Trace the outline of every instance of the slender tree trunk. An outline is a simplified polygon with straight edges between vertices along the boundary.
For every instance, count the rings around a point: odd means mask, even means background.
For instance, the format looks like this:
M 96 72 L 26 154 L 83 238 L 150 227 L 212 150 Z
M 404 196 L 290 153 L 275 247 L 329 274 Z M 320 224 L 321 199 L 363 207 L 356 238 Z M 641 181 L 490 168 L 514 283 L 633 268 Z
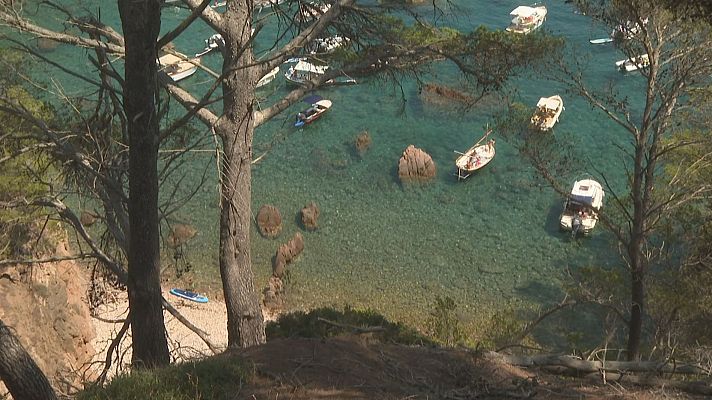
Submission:
M 237 8 L 237 2 L 229 4 L 225 14 L 230 23 L 226 25 L 226 46 L 223 69 L 231 71 L 223 82 L 224 104 L 224 114 L 218 127 L 222 140 L 224 155 L 222 166 L 220 233 L 220 269 L 228 318 L 228 345 L 232 347 L 246 347 L 265 343 L 264 321 L 258 293 L 255 289 L 250 250 L 251 204 L 251 174 L 252 144 L 254 128 L 253 112 L 255 81 L 255 67 L 240 68 L 253 63 L 253 54 L 251 48 L 242 50 L 241 45 L 248 42 L 251 29 L 251 16 L 246 5 L 251 0 L 242 0 Z
M 133 348 L 133 365 L 151 367 L 168 364 L 169 358 L 161 300 L 160 277 L 157 158 L 158 154 L 158 123 L 156 115 L 157 91 L 156 41 L 160 30 L 160 0 L 119 0 L 119 8 L 125 40 L 125 63 L 124 108 L 128 122 L 129 138 L 129 220 L 128 289 Z
M 633 205 L 633 214 L 629 232 L 630 238 L 627 250 L 630 263 L 631 283 L 631 310 L 629 324 L 629 332 L 627 347 L 627 355 L 629 360 L 634 360 L 638 358 L 640 349 L 642 330 L 644 306 L 644 288 L 643 281 L 646 267 L 642 250 L 645 237 L 645 222 L 644 179 L 645 152 L 647 139 L 647 130 L 641 130 L 636 137 L 636 141 L 633 174 L 633 180 L 631 186 L 631 197 Z
M 8 389 L 13 398 L 27 400 L 56 400 L 57 398 L 47 378 L 11 331 L 11 329 L 0 320 L 0 379 Z
M 631 312 L 629 326 L 629 335 L 627 348 L 628 358 L 630 361 L 638 359 L 640 348 L 642 332 L 643 317 L 645 293 L 644 288 L 644 279 L 643 274 L 634 272 L 631 276 L 632 277 L 631 290 Z

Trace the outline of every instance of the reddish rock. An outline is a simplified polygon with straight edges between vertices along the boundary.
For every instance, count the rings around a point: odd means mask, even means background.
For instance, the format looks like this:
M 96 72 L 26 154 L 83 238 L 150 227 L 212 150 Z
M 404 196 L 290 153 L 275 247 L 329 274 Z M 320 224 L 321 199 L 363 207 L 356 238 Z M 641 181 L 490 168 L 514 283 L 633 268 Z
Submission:
M 273 311 L 278 310 L 283 308 L 284 302 L 284 284 L 281 278 L 275 276 L 271 276 L 268 282 L 267 286 L 263 291 L 263 303 L 265 307 L 269 310 Z
M 301 210 L 301 217 L 302 223 L 306 229 L 312 231 L 317 229 L 318 225 L 318 218 L 320 212 L 318 206 L 313 202 L 311 202 Z
M 398 172 L 401 181 L 422 181 L 432 179 L 436 173 L 436 167 L 430 155 L 418 148 L 410 144 L 405 150 L 399 161 Z
M 279 278 L 283 276 L 287 265 L 293 261 L 304 249 L 304 243 L 302 234 L 298 233 L 288 242 L 280 246 L 276 253 L 275 257 L 273 259 L 273 275 Z
M 257 223 L 260 233 L 264 236 L 270 238 L 275 238 L 282 232 L 282 220 L 281 215 L 278 209 L 271 205 L 263 205 L 260 209 L 257 216 Z
M 367 131 L 363 131 L 356 137 L 355 142 L 355 147 L 359 154 L 363 154 L 364 152 L 368 150 L 372 142 L 370 135 Z

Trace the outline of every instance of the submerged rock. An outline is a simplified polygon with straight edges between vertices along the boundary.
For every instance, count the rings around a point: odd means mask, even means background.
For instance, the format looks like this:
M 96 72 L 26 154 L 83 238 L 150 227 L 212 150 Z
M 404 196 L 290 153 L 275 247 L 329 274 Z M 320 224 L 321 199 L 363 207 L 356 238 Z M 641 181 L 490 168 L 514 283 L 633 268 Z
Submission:
M 360 155 L 367 151 L 372 143 L 371 137 L 367 131 L 362 131 L 356 138 L 354 144 L 357 151 Z
M 273 259 L 273 275 L 279 278 L 283 276 L 287 265 L 293 261 L 304 249 L 304 241 L 302 236 L 300 233 L 296 233 L 294 237 L 288 242 L 280 246 L 276 253 L 275 257 Z
M 402 182 L 417 181 L 423 181 L 432 179 L 436 173 L 436 166 L 431 156 L 422 150 L 410 144 L 405 150 L 399 161 L 398 168 L 398 173 Z
M 312 231 L 316 230 L 318 226 L 318 219 L 320 211 L 317 205 L 313 201 L 307 205 L 301 210 L 301 219 L 302 223 L 307 230 Z
M 474 98 L 466 93 L 450 87 L 429 83 L 422 86 L 421 92 L 422 97 L 427 100 L 440 103 L 445 102 L 455 101 L 467 104 L 474 104 Z
M 281 214 L 277 208 L 271 205 L 263 205 L 260 209 L 257 216 L 257 223 L 260 233 L 264 236 L 270 238 L 275 238 L 282 232 L 282 221 Z

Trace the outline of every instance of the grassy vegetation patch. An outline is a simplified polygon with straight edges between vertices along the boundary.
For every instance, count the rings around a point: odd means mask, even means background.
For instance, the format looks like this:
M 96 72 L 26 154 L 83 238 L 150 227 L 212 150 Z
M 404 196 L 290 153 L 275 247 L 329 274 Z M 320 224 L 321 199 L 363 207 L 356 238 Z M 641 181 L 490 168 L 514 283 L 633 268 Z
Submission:
M 224 356 L 218 356 L 195 362 L 188 362 L 154 370 L 134 370 L 129 373 L 115 377 L 106 387 L 92 387 L 77 395 L 77 400 L 102 400 L 115 399 L 130 400 L 137 399 L 168 400 L 233 399 L 237 397 L 242 387 L 252 375 L 252 366 L 234 357 Z

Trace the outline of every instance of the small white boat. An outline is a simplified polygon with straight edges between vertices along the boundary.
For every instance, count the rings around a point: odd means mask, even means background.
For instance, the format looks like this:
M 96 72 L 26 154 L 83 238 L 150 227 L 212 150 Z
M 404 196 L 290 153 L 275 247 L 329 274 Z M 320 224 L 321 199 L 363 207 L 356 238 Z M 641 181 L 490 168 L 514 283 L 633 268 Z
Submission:
M 283 3 L 283 2 L 287 0 L 255 0 L 254 7 L 256 14 L 261 14 L 264 10 Z M 227 2 L 223 0 L 221 1 L 214 1 L 210 6 L 212 9 L 226 7 Z
M 563 210 L 560 219 L 560 229 L 572 232 L 572 237 L 580 233 L 586 235 L 590 233 L 594 228 L 598 220 L 598 213 L 603 205 L 604 192 L 602 186 L 597 181 L 590 179 L 575 181 L 571 192 L 565 201 Z
M 351 40 L 349 38 L 341 36 L 332 36 L 325 38 L 318 38 L 311 42 L 306 47 L 307 52 L 312 55 L 319 54 L 327 54 L 332 53 L 338 49 L 338 48 L 347 46 Z
M 649 66 L 650 62 L 648 54 L 644 54 L 639 56 L 628 59 L 620 60 L 615 63 L 616 67 L 622 71 L 627 72 L 631 72 L 636 70 L 645 68 Z
M 456 151 L 454 152 L 460 155 L 455 162 L 457 169 L 457 174 L 458 180 L 464 179 L 470 176 L 471 174 L 487 165 L 494 157 L 496 153 L 495 148 L 495 140 L 491 139 L 484 144 L 480 144 L 492 131 L 488 130 L 473 146 L 463 153 Z
M 288 83 L 296 85 L 305 85 L 308 80 L 324 75 L 328 71 L 329 67 L 324 65 L 316 65 L 304 60 L 300 60 L 296 64 L 291 66 L 285 74 Z M 357 84 L 354 79 L 347 76 L 343 76 L 328 80 L 325 84 L 330 85 L 336 85 Z
M 195 57 L 197 58 L 217 50 L 224 48 L 225 44 L 224 39 L 221 34 L 217 33 L 210 36 L 209 38 L 205 40 L 205 46 L 204 50 L 196 54 Z
M 605 38 L 591 39 L 588 41 L 592 44 L 604 44 L 613 42 L 614 39 L 609 37 L 610 38 Z
M 537 108 L 534 114 L 531 118 L 531 125 L 535 128 L 541 131 L 549 131 L 557 123 L 561 114 L 564 109 L 563 100 L 558 94 L 550 97 L 544 97 L 540 98 L 537 104 Z
M 177 82 L 194 74 L 197 70 L 200 62 L 198 58 L 190 59 L 185 55 L 175 52 L 179 55 L 171 54 L 165 54 L 159 57 L 158 61 L 159 67 L 159 71 L 165 72 L 173 81 Z
M 538 6 L 520 6 L 511 11 L 510 15 L 514 16 L 510 24 L 506 29 L 506 31 L 516 33 L 527 34 L 535 30 L 541 26 L 546 19 L 547 11 L 546 7 L 543 5 Z
M 311 105 L 308 108 L 298 113 L 297 113 L 294 126 L 299 128 L 314 121 L 331 108 L 332 102 L 329 100 L 324 99 L 317 95 L 312 95 L 303 100 Z
M 279 73 L 280 69 L 279 67 L 274 67 L 269 73 L 264 76 L 257 82 L 256 87 L 258 88 L 266 85 L 273 81 L 277 74 Z

